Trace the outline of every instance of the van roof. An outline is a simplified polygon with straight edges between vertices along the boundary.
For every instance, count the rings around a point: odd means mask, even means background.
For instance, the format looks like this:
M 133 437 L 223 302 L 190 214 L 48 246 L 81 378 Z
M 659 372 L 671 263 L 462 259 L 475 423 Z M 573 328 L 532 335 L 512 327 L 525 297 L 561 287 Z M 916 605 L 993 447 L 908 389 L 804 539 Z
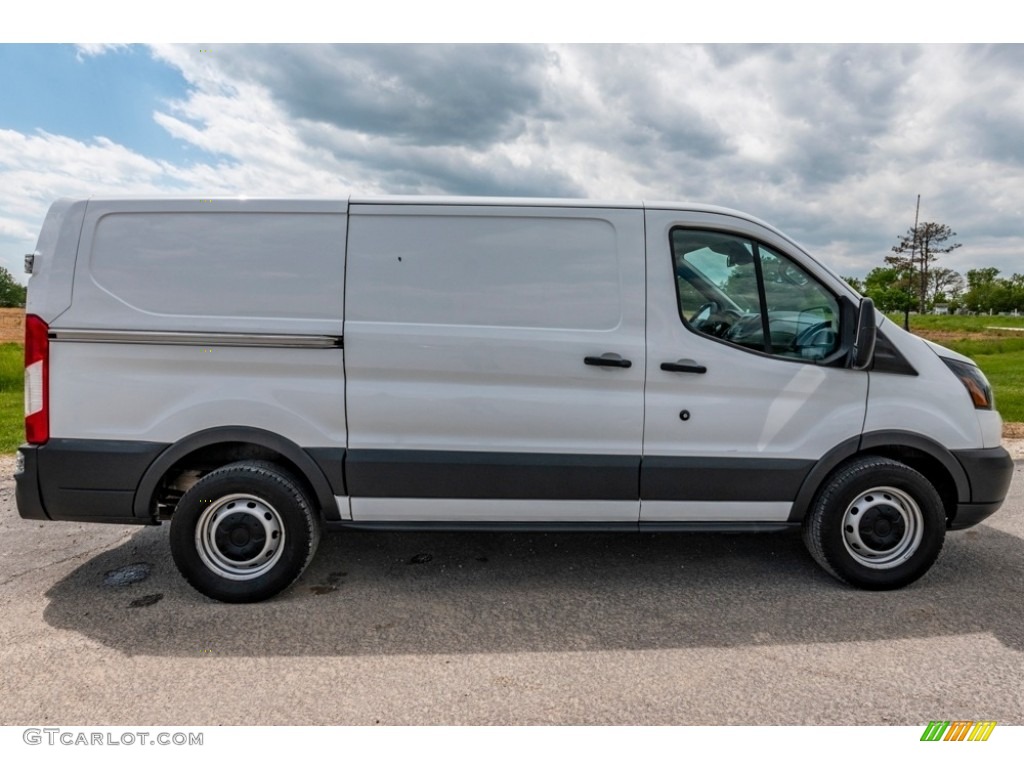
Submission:
M 279 202 L 300 203 L 346 203 L 360 205 L 439 205 L 592 208 L 617 208 L 690 211 L 731 215 L 752 221 L 774 229 L 771 225 L 745 212 L 723 206 L 685 201 L 523 197 L 416 195 L 384 195 L 374 196 L 354 195 L 347 198 L 332 196 L 281 196 L 277 197 L 240 195 L 204 197 L 190 196 L 112 196 L 104 195 L 87 198 L 87 202 L 104 203 L 130 202 L 134 203 L 187 202 L 243 201 L 257 203 Z
M 461 196 L 428 196 L 406 195 L 364 196 L 354 195 L 349 198 L 349 204 L 408 205 L 455 205 L 541 207 L 571 207 L 618 208 L 679 210 L 727 214 L 757 221 L 754 217 L 741 211 L 725 207 L 701 203 L 639 200 L 567 198 Z
M 343 212 L 348 205 L 412 205 L 425 206 L 444 205 L 563 208 L 609 208 L 681 211 L 732 216 L 762 226 L 796 245 L 794 241 L 773 225 L 742 211 L 726 207 L 702 203 L 678 201 L 564 198 L 419 195 L 392 195 L 375 196 L 353 195 L 348 197 L 326 196 L 288 196 L 272 197 L 239 195 L 218 197 L 176 196 L 143 197 L 139 196 L 100 196 L 87 198 L 86 202 L 102 204 L 128 203 L 134 208 L 173 204 L 188 206 L 191 202 L 214 203 L 252 204 L 254 210 L 281 205 L 297 211 L 306 206 L 312 206 L 322 212 Z

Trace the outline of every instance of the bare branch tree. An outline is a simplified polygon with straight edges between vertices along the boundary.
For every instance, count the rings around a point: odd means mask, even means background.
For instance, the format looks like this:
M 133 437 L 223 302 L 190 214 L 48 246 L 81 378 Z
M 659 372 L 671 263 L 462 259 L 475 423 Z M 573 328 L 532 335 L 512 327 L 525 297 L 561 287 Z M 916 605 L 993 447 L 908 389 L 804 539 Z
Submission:
M 918 297 L 918 311 L 922 313 L 926 312 L 929 298 L 929 272 L 939 255 L 948 253 L 960 247 L 961 243 L 948 243 L 956 234 L 948 225 L 932 222 L 923 222 L 908 230 L 900 239 L 897 245 L 892 247 L 892 255 L 885 258 L 886 263 L 909 275 Z

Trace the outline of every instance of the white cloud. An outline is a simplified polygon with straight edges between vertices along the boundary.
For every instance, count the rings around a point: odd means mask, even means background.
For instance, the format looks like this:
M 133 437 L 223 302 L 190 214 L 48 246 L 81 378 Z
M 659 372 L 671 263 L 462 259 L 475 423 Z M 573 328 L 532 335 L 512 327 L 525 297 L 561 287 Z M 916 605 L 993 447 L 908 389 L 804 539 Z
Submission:
M 376 193 L 512 194 L 699 200 L 738 207 L 780 226 L 845 274 L 862 274 L 878 263 L 912 220 L 916 194 L 923 194 L 922 218 L 951 224 L 965 244 L 948 262 L 959 269 L 992 264 L 1007 272 L 1022 271 L 1024 182 L 1024 52 L 1021 47 L 977 48 L 958 46 L 554 46 L 526 49 L 228 46 L 155 46 L 153 55 L 179 70 L 190 85 L 187 96 L 154 113 L 153 119 L 175 139 L 209 153 L 216 161 L 179 165 L 152 160 L 100 137 L 84 143 L 60 136 L 0 131 L 0 186 L 4 213 L 0 234 L 5 239 L 38 229 L 47 203 L 57 196 L 103 194 L 337 195 Z M 102 55 L 89 45 L 82 55 Z
M 80 62 L 89 57 L 100 56 L 115 50 L 128 48 L 127 44 L 119 43 L 114 44 L 98 43 L 86 43 L 76 45 L 76 59 Z

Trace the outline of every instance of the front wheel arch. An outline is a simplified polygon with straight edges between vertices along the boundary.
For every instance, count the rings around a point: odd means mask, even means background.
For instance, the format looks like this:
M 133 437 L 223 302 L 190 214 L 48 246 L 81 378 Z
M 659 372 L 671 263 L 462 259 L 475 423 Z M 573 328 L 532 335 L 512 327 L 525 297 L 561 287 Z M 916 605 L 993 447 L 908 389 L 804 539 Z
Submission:
M 788 522 L 802 522 L 820 490 L 832 476 L 850 462 L 865 456 L 881 456 L 909 466 L 930 480 L 938 492 L 943 503 L 947 524 L 955 517 L 958 504 L 971 501 L 970 487 L 967 475 L 958 461 L 947 449 L 930 439 L 915 433 L 894 430 L 873 432 L 845 440 L 828 452 L 817 462 L 804 479 L 794 500 Z

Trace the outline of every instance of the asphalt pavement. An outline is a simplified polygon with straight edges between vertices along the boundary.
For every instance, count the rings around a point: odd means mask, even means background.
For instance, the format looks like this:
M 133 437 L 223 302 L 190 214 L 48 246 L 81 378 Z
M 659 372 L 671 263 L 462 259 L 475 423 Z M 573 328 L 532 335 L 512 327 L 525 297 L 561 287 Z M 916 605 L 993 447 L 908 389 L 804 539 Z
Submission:
M 178 574 L 169 555 L 166 526 L 146 528 L 25 521 L 17 516 L 10 479 L 0 484 L 0 725 L 315 724 L 741 724 L 922 725 L 932 720 L 993 720 L 1024 725 L 1024 466 L 1018 461 L 1009 498 L 1002 511 L 972 530 L 950 533 L 938 562 L 922 580 L 898 592 L 861 592 L 834 581 L 814 564 L 797 534 L 578 534 L 330 533 L 303 578 L 278 598 L 256 605 L 222 605 L 197 594 Z

